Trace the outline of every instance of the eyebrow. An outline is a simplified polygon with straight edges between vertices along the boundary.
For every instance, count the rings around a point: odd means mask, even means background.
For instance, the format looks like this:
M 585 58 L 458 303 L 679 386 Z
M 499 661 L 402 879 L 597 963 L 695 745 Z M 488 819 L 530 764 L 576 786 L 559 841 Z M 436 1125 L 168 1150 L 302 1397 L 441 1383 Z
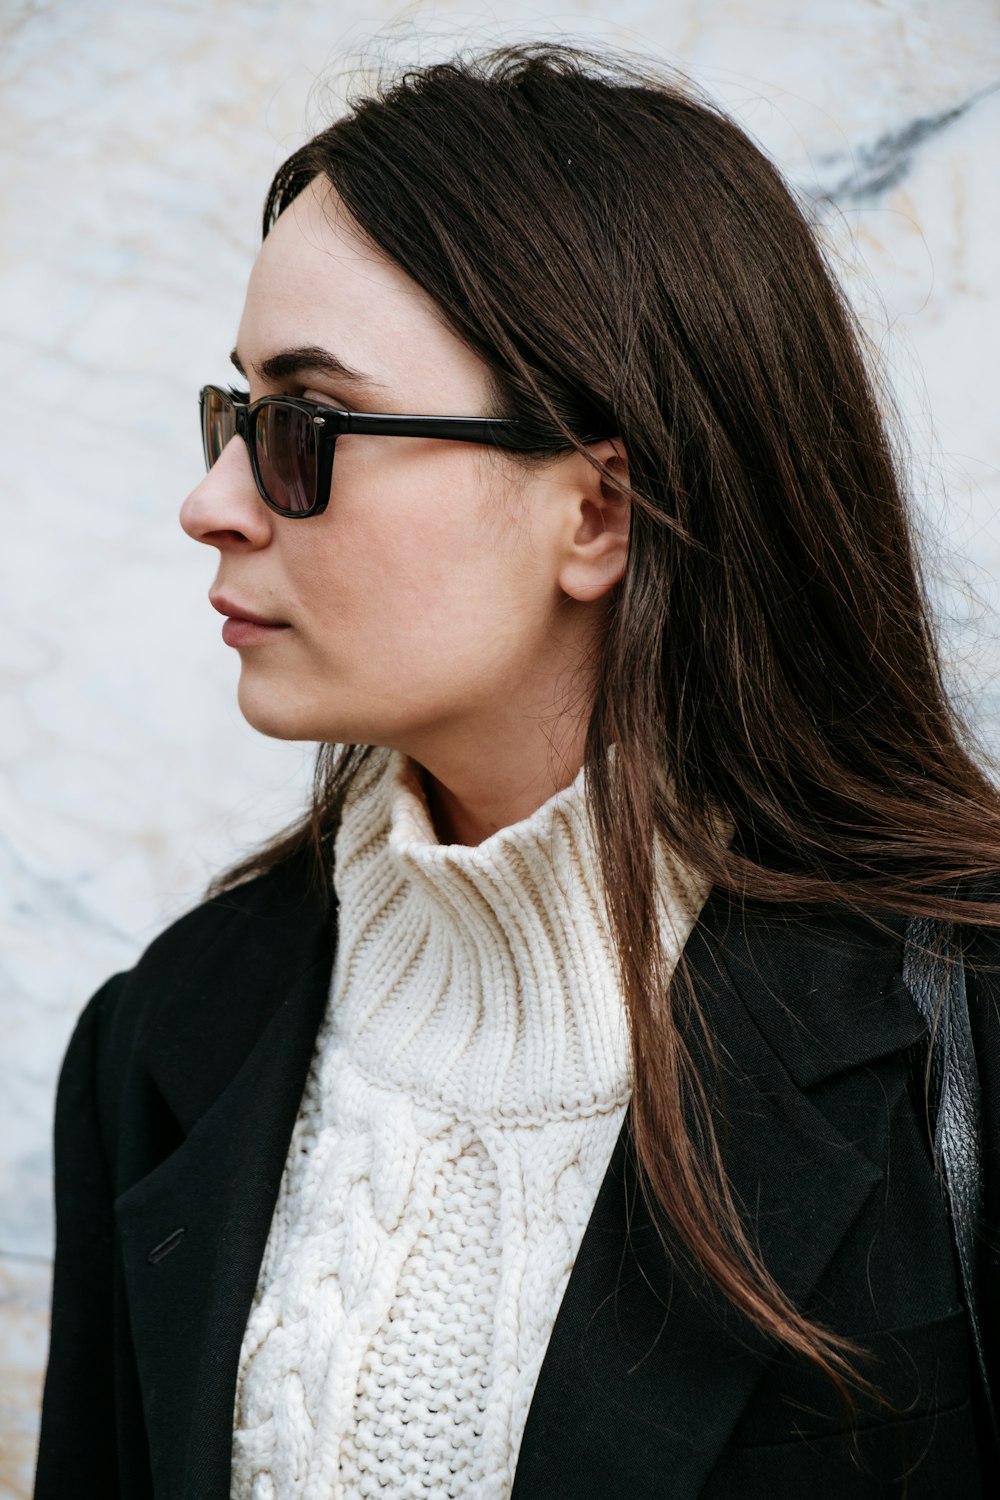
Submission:
M 317 346 L 303 346 L 278 352 L 253 365 L 254 370 L 260 381 L 274 383 L 306 371 L 318 371 L 355 386 L 379 390 L 387 389 L 383 383 L 350 367 L 329 351 Z M 246 379 L 246 372 L 235 347 L 231 352 L 230 359 L 237 371 Z

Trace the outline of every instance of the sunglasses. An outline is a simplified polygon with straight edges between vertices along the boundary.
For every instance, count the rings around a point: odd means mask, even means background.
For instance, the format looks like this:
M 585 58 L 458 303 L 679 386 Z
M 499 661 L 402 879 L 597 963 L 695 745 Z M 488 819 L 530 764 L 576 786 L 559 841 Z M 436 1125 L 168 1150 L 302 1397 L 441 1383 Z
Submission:
M 468 442 L 523 452 L 538 450 L 538 437 L 528 437 L 510 419 L 359 413 L 287 396 L 266 396 L 250 404 L 243 392 L 207 385 L 200 392 L 201 431 L 206 465 L 210 470 L 234 435 L 242 438 L 246 445 L 256 486 L 263 501 L 277 514 L 293 519 L 320 515 L 328 505 L 335 447 L 338 435 L 359 433 L 406 437 L 425 437 Z

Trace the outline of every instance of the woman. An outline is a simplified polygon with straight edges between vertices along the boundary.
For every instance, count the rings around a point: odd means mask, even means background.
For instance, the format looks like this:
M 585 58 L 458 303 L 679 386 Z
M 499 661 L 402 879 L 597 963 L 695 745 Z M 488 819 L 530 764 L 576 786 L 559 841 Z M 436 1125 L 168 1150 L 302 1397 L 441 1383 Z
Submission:
M 57 1263 L 37 1493 L 140 1497 L 635 1496 L 978 1496 L 996 1471 L 969 1301 L 994 1380 L 999 1346 L 996 1242 L 981 1234 L 971 1280 L 954 1241 L 929 1135 L 928 1034 L 913 975 L 943 974 L 907 938 L 914 917 L 952 923 L 962 939 L 981 1089 L 986 1231 L 1000 1227 L 999 798 L 965 745 L 945 696 L 900 488 L 851 320 L 802 215 L 770 164 L 729 120 L 679 87 L 606 60 L 540 46 L 418 71 L 360 103 L 286 162 L 273 183 L 233 360 L 250 388 L 201 394 L 208 474 L 183 505 L 184 529 L 220 554 L 212 600 L 241 659 L 240 708 L 261 732 L 322 745 L 310 817 L 229 877 L 90 1001 L 66 1056 L 57 1109 Z

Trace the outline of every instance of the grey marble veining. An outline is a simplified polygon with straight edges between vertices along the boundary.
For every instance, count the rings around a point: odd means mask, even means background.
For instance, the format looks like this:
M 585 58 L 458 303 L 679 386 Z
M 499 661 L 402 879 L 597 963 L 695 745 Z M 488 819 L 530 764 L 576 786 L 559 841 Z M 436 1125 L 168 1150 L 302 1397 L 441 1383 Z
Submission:
M 608 41 L 675 62 L 734 113 L 786 172 L 815 216 L 899 408 L 912 449 L 913 490 L 954 679 L 987 740 L 1000 748 L 1000 426 L 1000 299 L 994 267 L 1000 235 L 1000 20 L 990 0 L 669 0 L 550 12 L 513 0 L 498 14 L 445 3 L 317 5 L 310 0 L 91 0 L 86 6 L 12 3 L 0 12 L 0 339 L 8 370 L 0 416 L 5 453 L 0 560 L 0 1344 L 0 1496 L 28 1494 L 51 1246 L 49 1135 L 55 1073 L 76 1013 L 106 974 L 129 964 L 165 921 L 195 901 L 209 875 L 293 816 L 306 793 L 308 752 L 253 736 L 234 707 L 235 666 L 206 602 L 212 559 L 179 533 L 176 508 L 200 473 L 194 394 L 203 380 L 223 377 L 256 240 L 263 192 L 274 167 L 322 118 L 376 24 L 397 20 L 380 51 L 425 60 L 461 42 L 559 34 Z
M 871 140 L 855 142 L 850 159 L 831 157 L 825 165 L 834 170 L 828 172 L 809 189 L 816 198 L 834 202 L 860 203 L 873 201 L 905 182 L 918 154 L 931 139 L 961 119 L 978 104 L 994 95 L 1000 88 L 998 82 L 974 90 L 965 97 L 932 113 L 908 118 L 894 128 L 884 131 Z

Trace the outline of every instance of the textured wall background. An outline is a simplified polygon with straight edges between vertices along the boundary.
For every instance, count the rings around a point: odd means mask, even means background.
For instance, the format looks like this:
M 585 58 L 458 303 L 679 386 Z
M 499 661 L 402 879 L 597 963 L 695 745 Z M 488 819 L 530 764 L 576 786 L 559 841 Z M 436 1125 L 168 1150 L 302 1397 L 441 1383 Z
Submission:
M 396 20 L 390 55 L 427 59 L 462 41 L 562 34 L 607 40 L 675 61 L 734 112 L 804 191 L 820 201 L 844 275 L 892 374 L 914 446 L 914 484 L 957 682 L 995 748 L 999 740 L 997 579 L 1000 575 L 1000 300 L 995 271 L 1000 231 L 1000 15 L 988 0 L 630 0 L 551 13 L 509 0 L 502 24 L 490 10 L 420 2 L 402 13 L 382 0 L 83 0 L 77 4 L 0 0 L 0 334 L 3 347 L 0 632 L 0 1497 L 28 1494 L 44 1343 L 51 1238 L 49 1137 L 54 1076 L 73 1021 L 89 994 L 109 972 L 128 965 L 167 919 L 195 901 L 208 875 L 295 812 L 303 797 L 309 753 L 255 737 L 233 706 L 237 661 L 218 642 L 218 620 L 205 602 L 213 559 L 180 534 L 175 511 L 200 471 L 194 393 L 205 380 L 223 378 L 271 170 L 326 115 L 341 70 L 380 25 Z

